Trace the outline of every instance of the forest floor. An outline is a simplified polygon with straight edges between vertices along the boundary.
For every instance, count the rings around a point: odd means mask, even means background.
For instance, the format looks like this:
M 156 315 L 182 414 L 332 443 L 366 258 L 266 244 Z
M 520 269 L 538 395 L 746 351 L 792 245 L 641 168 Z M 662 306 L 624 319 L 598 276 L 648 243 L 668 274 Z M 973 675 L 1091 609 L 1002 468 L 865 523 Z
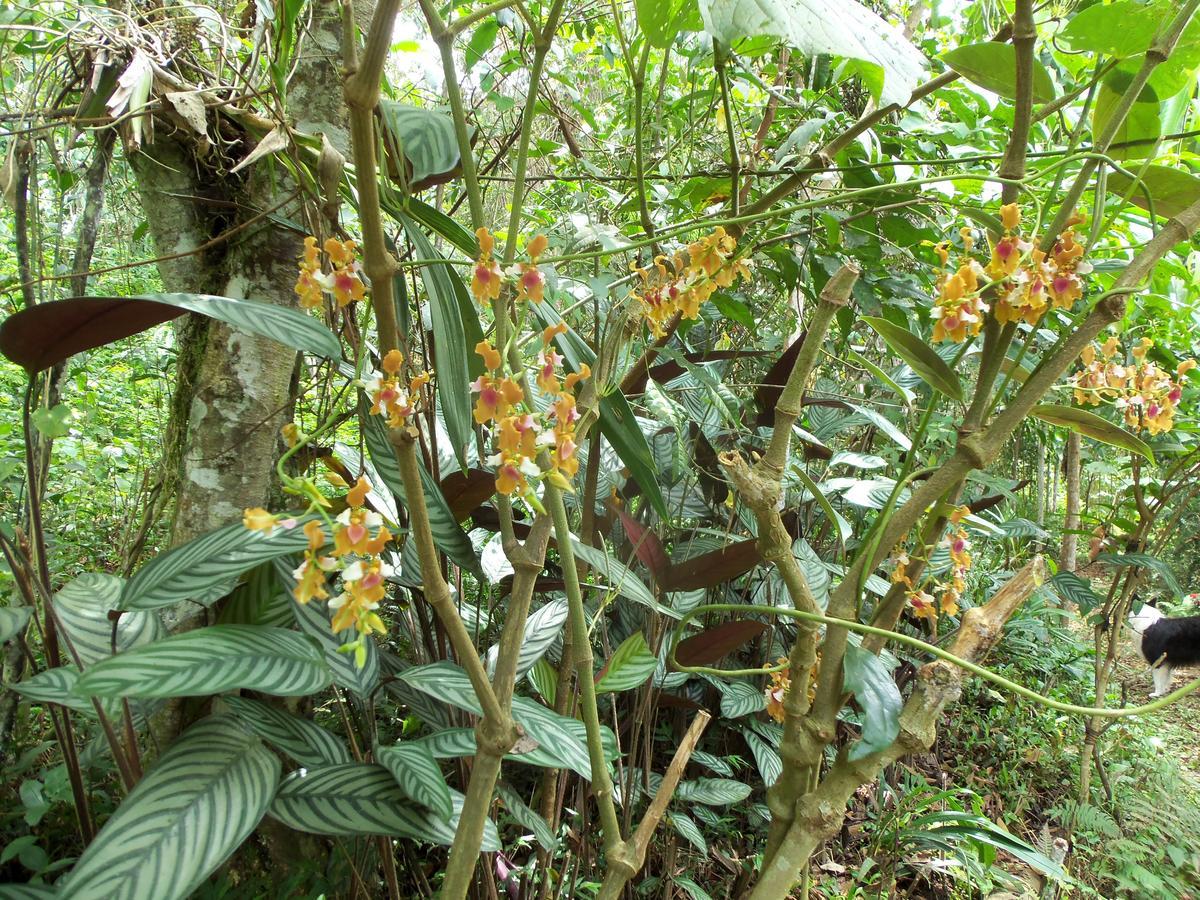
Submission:
M 1196 740 L 1200 732 L 1200 691 L 1196 691 L 1152 715 L 1151 721 L 1157 724 L 1157 737 L 1161 740 L 1163 752 L 1178 760 L 1182 769 L 1193 775 L 1193 788 L 1200 796 L 1200 743 Z M 1141 655 L 1126 641 L 1119 654 L 1115 680 L 1125 686 L 1127 703 L 1132 706 L 1148 703 L 1152 685 L 1149 669 Z M 1200 668 L 1177 670 L 1172 680 L 1172 689 L 1177 689 L 1200 676 Z

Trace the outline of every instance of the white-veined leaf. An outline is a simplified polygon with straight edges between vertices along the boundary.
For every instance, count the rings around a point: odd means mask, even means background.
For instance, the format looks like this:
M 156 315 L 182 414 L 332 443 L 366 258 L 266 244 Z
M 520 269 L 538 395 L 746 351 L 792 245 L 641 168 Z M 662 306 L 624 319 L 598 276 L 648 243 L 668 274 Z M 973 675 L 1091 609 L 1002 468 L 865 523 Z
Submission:
M 546 603 L 527 618 L 517 663 L 516 676 L 519 680 L 541 660 L 557 639 L 567 619 L 568 607 L 565 597 Z M 489 676 L 493 676 L 499 655 L 500 646 L 498 642 L 490 648 L 486 656 L 486 665 Z
M 100 573 L 85 573 L 72 580 L 54 595 L 53 602 L 59 621 L 82 665 L 86 666 L 112 655 L 113 623 L 108 620 L 108 612 L 119 608 L 124 582 L 121 577 Z M 121 652 L 155 641 L 164 636 L 164 630 L 156 614 L 151 611 L 133 610 L 122 614 L 115 628 L 116 649 Z
M 641 686 L 654 672 L 658 665 L 658 657 L 651 652 L 642 632 L 637 631 L 619 645 L 600 673 L 596 683 L 597 693 L 616 692 L 634 689 Z
M 529 681 L 546 702 L 550 705 L 554 705 L 557 689 L 558 673 L 550 663 L 543 657 L 537 661 L 528 673 Z
M 508 811 L 518 823 L 531 831 L 538 842 L 545 850 L 550 851 L 554 850 L 558 843 L 549 825 L 543 817 L 529 807 L 521 798 L 514 789 L 503 783 L 498 783 L 496 790 Z
M 310 833 L 340 836 L 365 835 L 385 835 L 405 837 L 434 844 L 451 845 L 463 803 L 462 794 L 452 793 L 453 814 L 449 821 L 441 819 L 427 810 L 412 804 L 397 785 L 391 773 L 379 764 L 348 763 L 294 772 L 281 783 L 269 810 L 269 814 L 293 829 Z M 492 853 L 502 848 L 494 822 L 488 819 L 485 824 L 481 850 Z
M 407 797 L 430 810 L 442 819 L 449 820 L 453 813 L 451 792 L 437 763 L 429 748 L 416 741 L 407 741 L 376 749 L 376 760 L 392 774 L 398 787 Z
M 352 761 L 349 752 L 338 738 L 313 722 L 261 701 L 239 696 L 231 695 L 221 699 L 249 729 L 303 766 L 318 766 Z
M 718 774 L 729 777 L 732 777 L 734 773 L 732 766 L 724 759 L 716 756 L 705 751 L 697 750 L 692 753 L 692 761 L 700 765 L 705 766 Z
M 782 772 L 782 761 L 775 748 L 771 747 L 761 736 L 751 729 L 742 729 L 742 733 L 755 759 L 757 766 L 762 777 L 764 786 L 769 787 L 774 783 Z
M 241 844 L 259 822 L 269 803 L 279 778 L 280 762 L 233 716 L 214 716 L 196 723 L 168 748 L 111 816 L 60 887 L 61 896 L 84 900 L 167 900 L 186 897 Z
M 875 469 L 887 467 L 887 461 L 878 456 L 850 451 L 837 451 L 828 464 L 828 468 L 843 464 L 860 469 Z
M 731 719 L 737 718 L 755 713 L 765 708 L 766 702 L 764 691 L 749 682 L 741 681 L 732 681 L 725 683 L 718 683 L 722 694 L 721 705 L 721 713 L 723 717 Z
M 247 689 L 282 696 L 298 696 L 319 690 L 331 683 L 330 671 L 316 645 L 296 631 L 260 626 L 214 625 L 170 637 L 97 662 L 79 677 L 74 689 L 83 696 L 118 697 L 175 697 L 213 694 L 235 689 Z
M 301 527 L 310 517 L 301 517 L 293 528 L 276 527 L 269 533 L 248 530 L 241 522 L 219 528 L 157 556 L 141 567 L 125 585 L 120 601 L 122 609 L 145 610 L 167 606 L 185 600 L 213 602 L 224 593 L 213 594 L 212 587 L 221 586 L 262 562 L 304 550 L 308 540 Z
M 701 778 L 693 781 L 682 782 L 678 785 L 675 796 L 679 801 L 712 805 L 728 805 L 740 802 L 750 795 L 752 790 L 749 785 L 730 779 L 717 779 Z
M 79 676 L 78 670 L 63 666 L 48 669 L 20 682 L 9 685 L 12 689 L 30 700 L 43 703 L 54 703 L 80 712 L 94 714 L 94 707 L 90 700 L 74 692 Z
M 807 542 L 802 537 L 793 544 L 793 553 L 803 573 L 814 598 L 820 607 L 824 608 L 828 601 L 832 584 L 830 573 L 823 562 Z
M 675 830 L 690 843 L 701 853 L 707 855 L 708 847 L 705 839 L 700 829 L 692 819 L 682 812 L 673 811 L 669 813 L 670 821 Z
M 31 607 L 2 607 L 0 611 L 0 644 L 12 639 L 26 628 L 31 616 Z
M 682 617 L 679 613 L 657 602 L 650 590 L 639 577 L 626 566 L 604 550 L 584 545 L 573 537 L 572 544 L 575 555 L 580 558 L 605 579 L 606 584 L 626 598 L 649 608 L 671 618 L 678 619 Z

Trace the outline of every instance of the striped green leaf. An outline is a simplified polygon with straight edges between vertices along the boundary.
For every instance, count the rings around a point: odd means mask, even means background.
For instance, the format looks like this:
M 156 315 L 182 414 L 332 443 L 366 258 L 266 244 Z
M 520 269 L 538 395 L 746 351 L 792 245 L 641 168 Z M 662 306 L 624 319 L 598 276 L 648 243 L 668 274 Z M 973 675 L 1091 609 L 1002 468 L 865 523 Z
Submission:
M 0 900 L 43 900 L 43 898 L 55 898 L 61 896 L 54 887 L 48 885 L 12 883 L 10 884 L 0 884 Z
M 669 814 L 671 823 L 677 832 L 696 848 L 701 853 L 707 855 L 708 849 L 705 839 L 700 829 L 690 817 L 680 812 L 673 811 Z
M 543 751 L 556 757 L 561 767 L 569 768 L 586 778 L 592 778 L 586 743 L 586 732 L 582 722 L 560 715 L 528 698 L 513 697 L 513 716 Z M 397 676 L 411 686 L 437 699 L 478 715 L 482 712 L 468 677 L 462 669 L 450 662 L 439 662 L 405 669 Z M 611 738 L 615 749 L 615 740 L 608 729 L 604 728 L 606 741 Z
M 94 706 L 87 698 L 74 692 L 79 678 L 78 670 L 61 666 L 43 671 L 21 682 L 10 685 L 12 689 L 28 699 L 36 702 L 57 704 L 81 712 L 94 714 Z
M 392 774 L 398 787 L 407 797 L 430 810 L 442 819 L 449 820 L 453 813 L 451 793 L 442 772 L 429 748 L 417 741 L 408 741 L 376 749 L 376 760 Z
M 654 672 L 658 664 L 658 657 L 650 650 L 642 631 L 637 631 L 619 645 L 601 671 L 596 681 L 596 691 L 601 693 L 631 690 L 641 686 Z
M 83 696 L 118 697 L 168 697 L 206 695 L 237 689 L 247 689 L 282 696 L 299 696 L 325 688 L 332 678 L 319 648 L 309 639 L 295 631 L 263 626 L 215 625 L 170 637 L 98 662 L 81 675 L 74 689 Z
M 473 728 L 449 728 L 421 738 L 417 741 L 427 747 L 435 759 L 449 759 L 468 758 L 477 754 L 477 745 Z M 516 748 L 521 752 L 511 752 L 505 756 L 505 760 L 546 768 L 563 768 L 563 763 L 559 758 L 538 745 L 527 748 L 523 746 Z
M 1054 425 L 1064 427 L 1101 442 L 1137 454 L 1154 463 L 1154 455 L 1148 444 L 1136 435 L 1092 412 L 1074 407 L 1057 405 L 1037 405 L 1029 412 L 1032 416 Z
M 435 844 L 448 845 L 452 843 L 463 803 L 462 795 L 452 791 L 452 816 L 448 821 L 410 803 L 387 769 L 377 764 L 349 763 L 294 772 L 281 783 L 270 808 L 269 814 L 293 829 L 310 833 L 340 836 L 367 835 L 387 835 L 404 837 Z M 491 852 L 501 849 L 498 832 L 494 823 L 489 818 L 485 824 L 482 851 Z
M 521 678 L 540 661 L 559 636 L 566 621 L 568 611 L 566 598 L 561 598 L 545 604 L 527 618 L 522 642 L 519 651 L 516 678 Z M 493 675 L 499 655 L 500 646 L 498 642 L 490 648 L 485 659 L 489 675 Z
M 500 783 L 496 786 L 496 791 L 509 813 L 517 823 L 530 830 L 538 842 L 546 851 L 553 851 L 558 844 L 554 834 L 546 820 L 526 804 L 515 790 L 506 784 Z
M 299 603 L 292 600 L 291 611 L 295 622 L 301 631 L 320 646 L 325 661 L 335 682 L 362 697 L 369 695 L 379 682 L 379 661 L 377 647 L 371 639 L 364 642 L 367 651 L 363 667 L 358 669 L 352 653 L 340 652 L 339 648 L 356 639 L 358 634 L 351 628 L 335 634 L 332 629 L 332 616 L 327 606 L 321 602 Z M 299 562 L 293 557 L 275 561 L 277 574 L 290 594 L 295 584 L 292 574 Z
M 600 429 L 658 514 L 667 521 L 671 518 L 662 494 L 659 477 L 648 442 L 626 397 L 620 391 L 613 391 L 600 398 Z M 595 355 L 585 341 L 568 326 L 568 330 L 555 338 L 555 343 L 574 371 L 579 371 L 584 363 L 595 369 Z M 532 310 L 547 327 L 563 322 L 561 315 L 547 302 L 530 306 Z
M 382 99 L 379 106 L 385 128 L 393 144 L 408 162 L 410 169 L 408 175 L 410 191 L 420 190 L 444 180 L 458 169 L 462 162 L 452 117 L 440 112 Z
M 85 573 L 70 582 L 54 595 L 53 602 L 60 624 L 84 667 L 112 655 L 114 628 L 108 617 L 109 611 L 118 609 L 125 582 L 121 577 L 99 573 Z M 160 639 L 166 634 L 158 617 L 153 611 L 134 610 L 123 613 L 117 623 L 114 640 L 119 653 Z
M 474 436 L 470 384 L 471 357 L 474 347 L 483 336 L 468 335 L 454 282 L 462 280 L 455 270 L 446 265 L 429 265 L 421 268 L 421 277 L 428 296 L 434 340 L 433 349 L 436 377 L 435 387 L 455 455 L 463 469 L 467 468 L 466 450 Z M 429 259 L 437 257 L 437 253 L 422 229 L 406 216 L 401 215 L 400 220 L 419 257 Z M 468 309 L 468 317 L 478 328 L 478 317 L 473 309 Z
M 657 602 L 653 594 L 638 575 L 602 548 L 596 548 L 582 544 L 577 538 L 572 541 L 573 553 L 604 578 L 607 585 L 624 597 L 670 618 L 680 619 L 682 614 Z
M 185 600 L 213 602 L 228 591 L 213 595 L 213 588 L 223 586 L 260 563 L 305 549 L 308 542 L 301 526 L 309 519 L 303 516 L 293 528 L 276 527 L 270 534 L 249 530 L 240 522 L 219 528 L 157 556 L 139 569 L 125 586 L 121 599 L 121 608 L 143 610 L 159 608 Z
M 273 562 L 263 562 L 250 571 L 221 607 L 217 624 L 239 624 L 289 627 L 294 621 L 292 611 L 294 600 L 277 575 Z
M 420 468 L 425 498 L 434 542 L 455 564 L 480 577 L 482 573 L 470 539 L 457 522 L 438 484 L 422 464 Z M 387 427 L 380 417 L 367 415 L 360 403 L 360 426 L 368 452 L 383 482 L 394 494 L 402 505 L 407 506 L 403 484 L 395 452 L 387 433 Z
M 0 644 L 9 641 L 25 630 L 31 617 L 31 607 L 2 607 L 0 611 Z
M 950 367 L 925 341 L 903 327 L 879 317 L 865 316 L 861 319 L 880 335 L 892 351 L 911 367 L 919 377 L 936 390 L 955 401 L 962 402 L 964 396 L 960 379 Z
M 1103 603 L 1103 599 L 1094 592 L 1089 581 L 1072 572 L 1063 571 L 1056 574 L 1049 579 L 1048 585 L 1062 598 L 1076 604 L 1080 613 L 1085 616 Z
M 194 293 L 156 293 L 136 296 L 132 299 L 166 304 L 222 321 L 238 330 L 267 337 L 293 348 L 326 358 L 335 360 L 341 357 L 342 349 L 339 340 L 314 317 L 300 310 L 265 302 Z
M 533 687 L 549 705 L 553 705 L 556 697 L 558 674 L 555 668 L 543 657 L 537 661 L 533 667 L 528 671 L 529 680 Z
M 479 254 L 479 248 L 475 235 L 452 218 L 434 207 L 427 204 L 415 197 L 410 197 L 405 200 L 404 212 L 431 232 L 447 240 L 468 257 L 474 260 Z
M 728 805 L 740 802 L 750 795 L 752 789 L 749 785 L 730 779 L 717 779 L 701 778 L 693 781 L 681 782 L 677 787 L 675 798 L 681 801 L 709 805 Z
M 167 749 L 110 818 L 60 887 L 61 896 L 82 900 L 167 900 L 186 897 L 239 846 L 256 826 L 266 810 L 279 779 L 280 761 L 233 717 L 217 716 L 198 721 Z
M 777 780 L 782 771 L 782 761 L 777 751 L 762 737 L 753 730 L 743 728 L 742 733 L 754 757 L 765 787 L 769 787 Z
M 311 767 L 352 761 L 350 755 L 339 739 L 310 720 L 296 716 L 268 703 L 231 694 L 222 700 L 247 728 L 302 765 Z
M 732 719 L 738 718 L 758 712 L 765 708 L 766 703 L 764 691 L 749 682 L 741 681 L 732 681 L 720 684 L 722 696 L 721 703 L 721 713 L 723 717 Z
M 1108 553 L 1100 553 L 1094 561 L 1116 567 L 1144 567 L 1158 574 L 1164 585 L 1176 597 L 1180 596 L 1183 591 L 1169 563 L 1152 555 L 1144 553 L 1131 552 L 1122 554 Z

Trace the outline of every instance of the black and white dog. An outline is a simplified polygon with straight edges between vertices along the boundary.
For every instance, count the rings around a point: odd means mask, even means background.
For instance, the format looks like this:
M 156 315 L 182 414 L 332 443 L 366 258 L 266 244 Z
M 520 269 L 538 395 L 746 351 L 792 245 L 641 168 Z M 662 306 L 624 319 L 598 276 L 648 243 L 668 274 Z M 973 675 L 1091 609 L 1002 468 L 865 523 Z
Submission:
M 1169 693 L 1173 669 L 1200 664 L 1200 615 L 1176 618 L 1168 618 L 1156 608 L 1143 605 L 1138 612 L 1130 614 L 1129 619 L 1132 641 L 1152 668 L 1154 691 L 1149 695 L 1152 699 Z

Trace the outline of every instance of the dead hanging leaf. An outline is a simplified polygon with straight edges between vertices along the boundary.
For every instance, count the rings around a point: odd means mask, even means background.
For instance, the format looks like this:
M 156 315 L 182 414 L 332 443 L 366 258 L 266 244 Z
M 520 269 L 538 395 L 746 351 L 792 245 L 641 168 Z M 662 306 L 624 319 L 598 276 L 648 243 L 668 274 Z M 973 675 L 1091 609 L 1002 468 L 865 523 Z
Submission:
M 206 109 L 203 97 L 200 93 L 193 91 L 180 91 L 178 92 L 169 92 L 164 96 L 172 108 L 192 129 L 206 144 L 208 139 Z
M 761 622 L 750 620 L 735 620 L 715 626 L 682 641 L 676 646 L 675 659 L 681 665 L 689 666 L 704 665 L 713 665 L 730 653 L 746 644 L 764 632 L 767 626 Z
M 440 487 L 449 507 L 457 522 L 462 521 L 476 511 L 477 508 L 495 493 L 495 476 L 491 473 L 478 469 L 471 469 L 465 473 L 458 471 L 453 472 L 442 479 Z
M 767 371 L 756 393 L 755 400 L 759 410 L 759 414 L 756 424 L 760 426 L 771 426 L 774 421 L 774 412 L 785 385 L 791 373 L 807 332 L 802 332 L 783 352 L 779 358 Z
M 277 126 L 271 130 L 245 158 L 230 170 L 230 174 L 234 174 L 247 167 L 263 157 L 277 152 L 286 148 L 289 143 L 289 138 L 284 130 Z
M 13 140 L 10 144 L 8 152 L 3 165 L 0 169 L 0 194 L 3 198 L 4 203 L 11 209 L 15 209 L 17 198 L 17 155 L 21 146 L 26 143 L 22 140 Z
M 149 58 L 141 50 L 137 50 L 126 68 L 117 80 L 117 85 L 108 100 L 107 107 L 110 114 L 115 118 L 130 113 L 130 146 L 136 149 L 142 145 L 145 126 L 145 121 L 141 113 L 147 102 L 153 83 L 153 67 Z
M 318 159 L 317 170 L 323 205 L 323 211 L 331 220 L 335 220 L 340 200 L 339 191 L 346 158 L 329 140 L 326 134 L 321 133 L 321 149 Z
M 132 335 L 185 314 L 187 310 L 171 305 L 131 298 L 96 298 L 78 297 L 43 304 L 23 310 L 9 317 L 0 327 L 0 353 L 30 372 L 36 372 L 57 364 L 76 354 Z
M 617 515 L 638 559 L 646 566 L 656 582 L 661 581 L 671 563 L 657 535 L 650 529 L 636 521 L 630 514 L 610 500 L 609 505 Z
M 756 539 L 751 538 L 669 566 L 661 582 L 662 589 L 667 592 L 687 591 L 714 586 L 733 579 L 750 571 L 761 561 Z

